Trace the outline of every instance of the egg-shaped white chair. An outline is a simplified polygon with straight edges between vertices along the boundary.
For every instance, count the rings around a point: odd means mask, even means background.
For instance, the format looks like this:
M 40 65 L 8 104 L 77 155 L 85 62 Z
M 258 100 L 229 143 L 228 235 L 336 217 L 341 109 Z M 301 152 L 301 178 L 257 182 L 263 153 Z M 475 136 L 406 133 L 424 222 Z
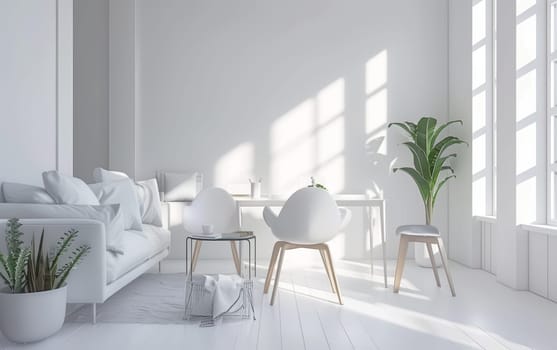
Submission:
M 211 187 L 203 190 L 196 196 L 190 206 L 185 206 L 183 212 L 183 224 L 185 229 L 188 234 L 203 235 L 202 225 L 213 225 L 213 233 L 228 233 L 238 231 L 240 228 L 239 216 L 236 202 L 228 192 L 221 188 Z M 235 242 L 231 241 L 230 243 L 234 262 L 237 271 L 239 274 L 241 268 L 237 248 Z M 192 273 L 195 268 L 199 255 L 202 241 L 196 241 L 192 257 Z
M 351 212 L 345 208 L 339 208 L 330 194 L 325 190 L 313 187 L 308 187 L 297 191 L 287 200 L 278 216 L 268 207 L 263 208 L 263 216 L 265 221 L 279 241 L 275 243 L 264 287 L 264 293 L 268 292 L 271 279 L 278 258 L 278 263 L 272 296 L 270 304 L 273 305 L 278 287 L 281 269 L 285 251 L 293 249 L 304 248 L 319 250 L 333 291 L 337 295 L 339 303 L 343 304 L 341 295 L 328 246 L 326 242 L 330 240 L 347 225 L 351 218 Z

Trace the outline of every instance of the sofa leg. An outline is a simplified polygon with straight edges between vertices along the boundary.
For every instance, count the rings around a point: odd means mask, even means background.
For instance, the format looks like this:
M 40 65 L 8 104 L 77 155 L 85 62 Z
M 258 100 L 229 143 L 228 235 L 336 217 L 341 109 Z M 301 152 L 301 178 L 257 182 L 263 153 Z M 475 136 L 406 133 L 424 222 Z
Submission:
M 162 270 L 161 265 L 161 261 L 159 261 L 158 264 L 158 271 L 160 274 Z
M 96 324 L 96 303 L 93 303 L 92 306 L 92 324 Z

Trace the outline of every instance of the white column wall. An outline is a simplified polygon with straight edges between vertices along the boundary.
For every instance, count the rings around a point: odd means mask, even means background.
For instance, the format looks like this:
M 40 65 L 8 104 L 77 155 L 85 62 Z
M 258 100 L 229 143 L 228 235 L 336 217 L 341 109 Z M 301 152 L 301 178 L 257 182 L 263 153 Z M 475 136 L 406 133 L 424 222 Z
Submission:
M 0 1 L 0 46 L 3 50 L 0 57 L 0 122 L 3 132 L 0 138 L 0 181 L 14 181 L 35 184 L 42 184 L 41 171 L 56 169 L 71 175 L 73 171 L 73 142 L 72 138 L 73 118 L 73 2 L 68 0 L 33 0 L 31 1 Z
M 131 0 L 109 1 L 109 165 L 110 169 L 122 171 L 134 178 L 136 171 L 136 137 L 135 96 L 136 92 L 135 77 L 136 72 L 135 37 L 135 1 Z

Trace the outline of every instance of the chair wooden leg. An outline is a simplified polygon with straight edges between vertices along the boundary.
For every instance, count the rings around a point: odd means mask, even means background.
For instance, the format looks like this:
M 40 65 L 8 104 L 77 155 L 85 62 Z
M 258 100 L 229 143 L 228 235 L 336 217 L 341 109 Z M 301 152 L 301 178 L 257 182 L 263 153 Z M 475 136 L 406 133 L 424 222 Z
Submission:
M 407 252 L 409 239 L 405 235 L 401 235 L 399 245 L 399 250 L 396 268 L 394 285 L 393 290 L 394 293 L 398 293 L 400 287 L 401 279 L 404 267 Z
M 331 275 L 334 283 L 334 288 L 336 291 L 337 296 L 339 303 L 339 304 L 343 305 L 343 303 L 341 294 L 333 264 L 329 248 L 325 243 L 323 249 L 327 258 Z
M 278 255 L 281 249 L 282 243 L 280 242 L 276 242 L 273 248 L 273 250 L 271 258 L 269 265 L 265 282 L 264 287 L 264 294 L 268 293 L 268 291 L 272 277 L 276 263 Z
M 436 282 L 436 283 L 439 288 L 441 286 L 437 268 L 433 252 L 431 243 L 426 243 L 429 256 Z
M 241 263 L 239 257 L 238 251 L 237 249 L 236 242 L 232 241 L 230 241 L 230 245 L 233 259 L 237 273 L 240 275 L 241 275 Z
M 284 257 L 284 252 L 285 254 L 286 247 L 282 247 L 282 249 L 280 249 L 280 253 L 274 284 L 271 301 L 270 300 L 270 305 L 273 305 L 275 300 L 276 294 L 278 288 L 281 270 Z
M 191 270 L 192 274 L 196 267 L 202 243 L 201 241 L 195 241 L 195 245 L 194 250 L 192 256 L 192 272 Z
M 437 243 L 445 272 L 446 272 L 447 279 L 451 290 L 452 296 L 455 297 L 456 295 L 451 275 L 449 270 L 448 265 L 447 257 L 443 242 L 440 236 L 437 239 Z
M 323 263 L 329 280 L 331 286 L 332 292 L 336 294 L 337 292 L 331 275 L 330 264 L 326 255 L 324 248 L 319 248 L 321 249 L 318 249 L 322 258 Z

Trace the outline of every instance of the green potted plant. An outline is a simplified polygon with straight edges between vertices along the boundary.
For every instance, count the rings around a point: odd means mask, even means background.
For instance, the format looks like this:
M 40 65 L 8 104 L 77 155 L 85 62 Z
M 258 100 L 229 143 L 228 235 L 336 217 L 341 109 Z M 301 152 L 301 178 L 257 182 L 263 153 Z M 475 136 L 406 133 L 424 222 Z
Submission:
M 462 120 L 454 120 L 437 126 L 437 119 L 429 117 L 423 117 L 416 123 L 411 122 L 391 123 L 387 127 L 395 126 L 401 129 L 408 136 L 408 140 L 403 143 L 411 152 L 413 159 L 413 167 L 404 167 L 394 168 L 393 172 L 401 171 L 407 173 L 414 181 L 417 186 L 424 205 L 425 215 L 425 223 L 431 226 L 436 199 L 440 190 L 450 179 L 455 177 L 454 170 L 449 163 L 450 159 L 456 157 L 456 153 L 447 154 L 448 150 L 452 146 L 460 144 L 466 144 L 466 142 L 453 135 L 440 137 L 443 131 L 451 124 L 463 124 Z M 415 244 L 415 253 L 416 261 L 420 266 L 431 266 L 424 244 Z
M 77 230 L 70 230 L 58 239 L 51 255 L 46 250 L 43 230 L 37 247 L 34 235 L 30 247 L 24 247 L 22 239 L 23 233 L 20 229 L 22 225 L 16 218 L 7 221 L 5 236 L 7 255 L 0 253 L 0 277 L 8 287 L 0 291 L 0 329 L 7 338 L 14 342 L 23 343 L 39 341 L 55 333 L 62 327 L 65 317 L 67 294 L 67 288 L 66 281 L 71 271 L 87 254 L 90 250 L 89 245 L 80 245 L 68 253 L 78 234 Z

